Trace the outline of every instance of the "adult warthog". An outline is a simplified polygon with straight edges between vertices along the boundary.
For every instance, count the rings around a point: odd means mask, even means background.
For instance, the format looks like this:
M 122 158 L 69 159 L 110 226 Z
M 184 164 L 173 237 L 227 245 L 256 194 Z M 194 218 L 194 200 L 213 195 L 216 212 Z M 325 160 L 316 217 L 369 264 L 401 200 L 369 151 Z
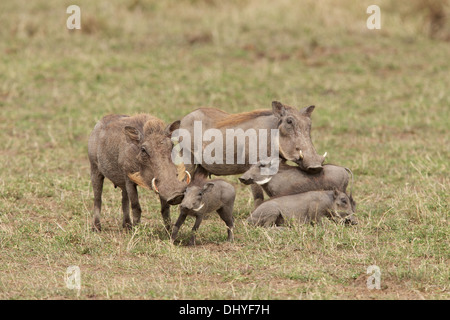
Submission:
M 200 108 L 190 113 L 181 119 L 180 130 L 174 133 L 181 142 L 189 136 L 190 142 L 184 142 L 182 153 L 184 161 L 189 171 L 193 173 L 196 164 L 204 169 L 199 171 L 220 176 L 241 174 L 247 171 L 251 165 L 261 159 L 269 157 L 276 153 L 282 158 L 293 161 L 303 170 L 309 172 L 318 172 L 322 170 L 322 166 L 325 156 L 318 155 L 311 140 L 311 115 L 315 106 L 310 106 L 299 110 L 276 101 L 272 105 L 272 110 L 258 110 L 236 114 L 229 114 L 216 108 Z M 263 200 L 263 192 L 260 186 L 252 184 L 252 191 L 255 201 L 255 206 Z M 200 137 L 200 145 L 197 136 L 205 131 L 205 136 Z M 205 152 L 212 156 L 204 158 Z M 211 161 L 212 159 L 222 161 Z M 257 148 L 257 153 L 253 152 Z M 275 136 L 271 135 L 275 132 Z
M 166 228 L 170 229 L 170 205 L 179 204 L 182 200 L 184 191 L 187 187 L 187 183 L 177 178 L 179 171 L 171 159 L 172 143 L 170 139 L 172 132 L 179 127 L 179 120 L 167 126 L 159 119 L 147 114 L 141 114 L 136 116 L 114 115 L 105 116 L 97 123 L 90 136 L 88 144 L 88 152 L 91 168 L 91 179 L 94 195 L 93 230 L 101 231 L 100 214 L 101 210 L 103 182 L 105 177 L 111 180 L 115 187 L 121 187 L 122 193 L 123 228 L 129 228 L 140 222 L 141 210 L 136 186 L 139 185 L 146 188 L 151 188 L 160 195 L 161 211 Z M 132 206 L 133 222 L 130 218 L 130 201 Z

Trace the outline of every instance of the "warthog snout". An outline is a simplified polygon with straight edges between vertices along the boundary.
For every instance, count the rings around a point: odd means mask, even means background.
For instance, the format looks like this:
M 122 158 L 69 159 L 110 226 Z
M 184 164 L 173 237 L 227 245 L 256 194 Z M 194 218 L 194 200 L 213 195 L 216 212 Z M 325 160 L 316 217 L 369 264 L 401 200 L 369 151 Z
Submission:
M 180 205 L 180 209 L 185 210 L 193 210 L 194 208 L 192 203 L 186 203 L 182 201 Z
M 247 185 L 253 184 L 253 179 L 245 177 L 246 176 L 241 176 L 240 178 L 239 176 L 239 181 L 244 184 Z
M 168 184 L 160 183 L 157 178 L 153 178 L 151 184 L 152 189 L 158 194 L 159 194 L 161 198 L 166 200 L 169 205 L 177 205 L 181 203 L 183 199 L 185 190 L 187 186 L 186 182 L 181 182 L 177 181 L 175 186 L 172 184 Z M 171 190 L 175 189 L 175 191 Z
M 323 165 L 327 153 L 325 153 L 324 156 L 317 156 L 310 160 L 309 161 L 305 159 L 305 158 L 298 161 L 297 160 L 297 164 L 309 173 L 317 173 L 322 171 L 323 169 Z
M 356 217 L 352 214 L 348 216 L 345 219 L 345 224 L 353 225 L 357 225 L 358 223 L 358 221 Z
M 184 197 L 184 193 L 176 193 L 167 199 L 167 203 L 170 205 L 177 205 L 181 203 Z

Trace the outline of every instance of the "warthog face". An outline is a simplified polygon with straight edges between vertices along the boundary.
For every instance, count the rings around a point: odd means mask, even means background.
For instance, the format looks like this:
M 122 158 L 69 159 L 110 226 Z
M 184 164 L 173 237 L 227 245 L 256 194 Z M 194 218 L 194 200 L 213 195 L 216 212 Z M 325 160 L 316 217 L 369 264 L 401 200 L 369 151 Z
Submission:
M 272 104 L 273 114 L 278 118 L 279 142 L 280 155 L 287 160 L 290 160 L 298 164 L 301 169 L 310 172 L 317 172 L 322 170 L 322 165 L 325 159 L 326 153 L 322 156 L 317 154 L 311 140 L 311 115 L 315 107 L 311 106 L 305 108 L 298 111 L 295 108 L 286 106 L 279 102 L 275 101 Z
M 249 170 L 248 170 L 239 178 L 240 182 L 247 185 L 254 184 L 263 185 L 269 182 L 273 176 L 278 172 L 278 168 L 280 159 L 278 158 L 274 158 L 270 159 L 264 159 L 259 161 L 255 164 L 251 166 Z M 263 172 L 268 173 L 269 174 L 262 174 L 263 169 L 268 169 Z
M 355 225 L 358 223 L 356 218 L 354 214 L 356 210 L 356 204 L 351 195 L 349 196 L 345 193 L 335 189 L 333 193 L 333 200 L 334 198 L 332 209 L 329 211 L 330 217 L 335 222 Z
M 179 127 L 179 120 L 164 128 L 158 123 L 151 125 L 146 125 L 142 133 L 136 128 L 130 126 L 124 127 L 124 132 L 129 142 L 134 143 L 139 149 L 137 159 L 140 169 L 137 178 L 138 182 L 134 178 L 133 180 L 139 184 L 144 184 L 144 186 L 151 187 L 155 192 L 159 193 L 160 197 L 172 205 L 179 204 L 183 198 L 184 190 L 186 189 L 187 183 L 178 179 L 177 168 L 171 159 L 172 143 L 170 138 L 173 131 Z
M 203 187 L 195 186 L 188 187 L 185 192 L 185 194 L 183 200 L 180 205 L 183 208 L 185 208 L 189 210 L 197 211 L 201 210 L 204 206 L 205 204 L 203 200 L 203 195 L 208 192 L 214 187 L 214 183 L 206 183 Z

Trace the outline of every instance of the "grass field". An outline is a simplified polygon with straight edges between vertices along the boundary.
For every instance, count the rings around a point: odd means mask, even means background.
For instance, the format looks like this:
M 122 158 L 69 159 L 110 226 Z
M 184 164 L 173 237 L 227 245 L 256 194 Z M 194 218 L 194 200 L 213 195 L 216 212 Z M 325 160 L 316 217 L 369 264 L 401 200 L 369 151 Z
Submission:
M 447 24 L 438 36 L 429 33 L 430 11 L 424 6 L 406 6 L 397 1 L 255 1 L 139 1 L 23 1 L 2 1 L 0 5 L 0 236 L 0 299 L 450 299 L 449 199 L 450 119 L 450 42 L 445 39 Z M 139 189 L 143 211 L 142 224 L 129 233 L 121 229 L 121 194 L 107 181 L 104 186 L 102 219 L 104 230 L 100 233 L 90 232 L 93 201 L 87 155 L 87 138 L 96 122 L 107 113 L 151 113 L 169 123 L 201 106 L 213 106 L 232 113 L 271 107 L 272 99 L 300 107 L 314 104 L 312 139 L 319 153 L 329 152 L 328 162 L 352 168 L 355 180 L 353 188 L 359 224 L 351 228 L 326 222 L 323 226 L 299 226 L 277 230 L 251 227 L 244 221 L 253 208 L 250 190 L 234 177 L 225 178 L 237 187 L 235 243 L 227 243 L 225 224 L 215 215 L 202 223 L 195 247 L 171 244 L 162 224 L 157 197 L 150 191 Z M 67 289 L 64 278 L 67 267 L 74 265 L 81 267 L 81 291 Z M 73 3 L 81 7 L 81 30 L 66 29 L 66 7 Z M 372 4 L 381 6 L 381 30 L 368 30 L 366 8 Z M 381 290 L 369 290 L 366 285 L 369 265 L 377 265 L 381 271 Z M 188 219 L 179 234 L 186 241 L 194 220 Z M 172 222 L 178 214 L 178 207 L 172 207 Z

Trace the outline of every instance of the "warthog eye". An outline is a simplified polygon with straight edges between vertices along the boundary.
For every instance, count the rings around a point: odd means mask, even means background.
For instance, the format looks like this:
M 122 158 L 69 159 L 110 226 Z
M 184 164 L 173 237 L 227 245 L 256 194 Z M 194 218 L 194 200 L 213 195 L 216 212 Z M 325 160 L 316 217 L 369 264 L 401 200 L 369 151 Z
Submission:
M 149 155 L 146 149 L 144 148 L 146 147 L 141 147 L 141 152 L 147 155 Z
M 343 198 L 342 197 L 341 201 L 343 204 L 347 204 L 347 199 Z
M 286 119 L 286 123 L 289 125 L 293 125 L 294 123 L 294 118 L 292 117 L 287 117 Z

